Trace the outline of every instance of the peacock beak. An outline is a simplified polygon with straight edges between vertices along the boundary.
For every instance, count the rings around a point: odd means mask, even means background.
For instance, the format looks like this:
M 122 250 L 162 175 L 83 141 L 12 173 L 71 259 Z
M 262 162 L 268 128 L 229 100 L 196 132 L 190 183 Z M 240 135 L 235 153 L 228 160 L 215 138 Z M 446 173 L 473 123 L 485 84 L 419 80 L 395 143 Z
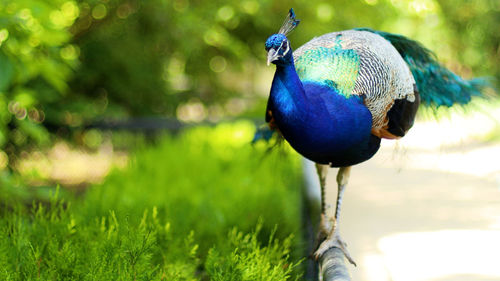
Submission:
M 279 52 L 278 52 L 274 49 L 270 48 L 272 49 L 269 49 L 267 59 L 267 65 L 269 66 L 271 62 L 272 62 L 278 59 L 279 57 Z

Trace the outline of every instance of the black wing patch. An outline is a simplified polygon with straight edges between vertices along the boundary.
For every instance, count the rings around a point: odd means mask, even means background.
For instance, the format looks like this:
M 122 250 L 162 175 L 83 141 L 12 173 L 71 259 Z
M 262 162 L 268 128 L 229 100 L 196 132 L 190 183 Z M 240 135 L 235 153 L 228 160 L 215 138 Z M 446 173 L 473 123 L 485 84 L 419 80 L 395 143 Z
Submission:
M 387 131 L 394 135 L 399 137 L 403 137 L 409 129 L 413 126 L 415 118 L 420 102 L 420 97 L 419 93 L 415 84 L 414 85 L 414 92 L 415 100 L 412 102 L 407 100 L 406 98 L 402 99 L 397 99 L 387 114 L 388 122 L 388 126 Z

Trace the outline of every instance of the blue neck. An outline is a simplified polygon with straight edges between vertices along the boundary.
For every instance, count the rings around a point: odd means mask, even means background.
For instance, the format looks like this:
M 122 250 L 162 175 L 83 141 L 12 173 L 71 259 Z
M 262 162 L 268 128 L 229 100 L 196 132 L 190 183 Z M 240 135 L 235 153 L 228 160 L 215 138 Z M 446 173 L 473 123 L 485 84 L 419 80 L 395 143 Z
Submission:
M 297 74 L 292 60 L 291 62 L 281 62 L 276 64 L 276 70 L 271 89 L 270 98 L 274 106 L 273 111 L 277 111 L 274 115 L 292 122 L 299 120 L 305 120 L 307 117 L 307 109 L 308 105 L 307 100 L 302 83 Z

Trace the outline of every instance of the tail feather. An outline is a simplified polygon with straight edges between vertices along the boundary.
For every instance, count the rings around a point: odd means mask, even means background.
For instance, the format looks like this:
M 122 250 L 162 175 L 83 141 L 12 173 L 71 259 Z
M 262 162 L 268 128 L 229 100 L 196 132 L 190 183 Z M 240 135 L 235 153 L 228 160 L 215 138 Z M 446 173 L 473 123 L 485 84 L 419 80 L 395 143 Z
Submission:
M 485 79 L 479 78 L 468 80 L 462 78 L 440 64 L 437 60 L 435 54 L 417 42 L 401 35 L 378 31 L 367 28 L 359 28 L 355 30 L 372 32 L 383 37 L 393 45 L 401 55 L 408 65 L 415 79 L 421 98 L 423 104 L 439 107 L 443 105 L 450 107 L 455 104 L 465 104 L 469 102 L 473 96 L 482 96 L 482 90 L 490 85 Z

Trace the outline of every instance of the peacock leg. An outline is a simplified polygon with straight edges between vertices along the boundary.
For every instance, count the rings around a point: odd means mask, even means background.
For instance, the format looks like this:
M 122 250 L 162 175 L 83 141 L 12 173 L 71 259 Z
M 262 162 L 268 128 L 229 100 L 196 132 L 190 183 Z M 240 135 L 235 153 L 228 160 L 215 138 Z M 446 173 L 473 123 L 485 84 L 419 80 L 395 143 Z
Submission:
M 326 178 L 328 172 L 329 166 L 316 163 L 316 168 L 319 179 L 321 195 L 321 219 L 319 227 L 317 241 L 320 242 L 326 239 L 330 231 L 331 227 L 331 223 L 326 213 L 328 209 L 325 200 Z
M 322 208 L 322 214 L 320 230 L 320 235 L 326 230 L 328 229 L 328 233 L 325 240 L 320 244 L 317 250 L 314 254 L 315 259 L 318 260 L 327 250 L 331 248 L 336 247 L 342 250 L 348 261 L 354 265 L 356 264 L 351 257 L 346 247 L 346 243 L 342 240 L 339 234 L 338 227 L 338 223 L 342 201 L 343 196 L 348 180 L 350 173 L 351 167 L 340 167 L 337 176 L 338 191 L 336 203 L 336 207 L 332 226 L 330 226 L 330 222 L 326 220 L 326 214 Z M 322 207 L 323 207 L 324 201 L 323 197 L 324 193 L 322 191 Z M 322 185 L 322 190 L 323 191 L 324 185 Z M 320 177 L 320 184 L 321 182 L 321 175 Z

